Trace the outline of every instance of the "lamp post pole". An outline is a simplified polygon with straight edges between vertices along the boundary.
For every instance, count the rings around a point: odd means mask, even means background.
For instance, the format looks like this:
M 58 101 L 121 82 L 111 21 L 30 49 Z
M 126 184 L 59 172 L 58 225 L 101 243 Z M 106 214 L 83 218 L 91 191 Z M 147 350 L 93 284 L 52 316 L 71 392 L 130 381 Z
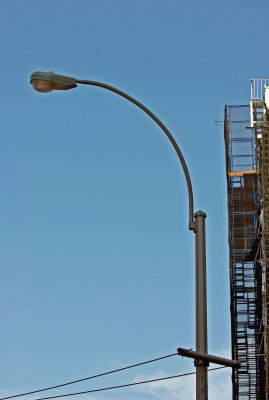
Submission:
M 125 93 L 109 85 L 98 82 L 86 80 L 77 80 L 73 78 L 55 74 L 52 72 L 47 73 L 38 71 L 31 75 L 30 81 L 36 91 L 43 92 L 49 92 L 53 90 L 65 90 L 74 88 L 79 84 L 83 84 L 100 87 L 113 92 L 128 100 L 144 111 L 162 130 L 168 138 L 176 152 L 184 172 L 188 190 L 189 206 L 189 229 L 195 233 L 195 262 L 196 266 L 195 270 L 196 302 L 196 352 L 200 353 L 207 354 L 207 306 L 206 283 L 206 249 L 205 226 L 205 221 L 206 215 L 203 211 L 199 211 L 194 214 L 193 205 L 193 194 L 191 181 L 186 163 L 180 149 L 171 133 L 166 127 L 149 109 L 132 97 Z M 196 372 L 196 400 L 208 400 L 207 368 L 208 364 L 205 360 L 195 360 Z
M 205 225 L 206 214 L 202 211 L 199 211 L 194 214 L 195 220 L 195 258 L 196 268 L 195 272 L 196 298 L 196 351 L 199 353 L 207 354 L 208 350 L 207 345 L 207 300 L 206 277 L 206 248 Z M 196 373 L 196 400 L 207 400 L 208 396 L 208 386 L 207 371 L 208 363 L 203 360 L 199 360 L 195 359 Z

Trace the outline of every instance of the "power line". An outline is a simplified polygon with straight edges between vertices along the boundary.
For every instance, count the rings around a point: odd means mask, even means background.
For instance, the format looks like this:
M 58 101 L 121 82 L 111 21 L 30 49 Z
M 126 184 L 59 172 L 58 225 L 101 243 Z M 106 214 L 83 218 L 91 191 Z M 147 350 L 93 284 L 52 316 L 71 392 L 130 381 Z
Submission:
M 36 393 L 48 390 L 54 389 L 65 386 L 88 380 L 106 375 L 114 373 L 146 364 L 158 361 L 167 358 L 177 355 L 178 355 L 178 353 L 175 353 L 168 355 L 157 358 L 139 363 L 124 367 L 106 372 L 95 375 L 80 379 L 53 386 L 49 387 L 20 394 L 10 396 L 6 397 L 0 398 L 0 400 L 5 400 L 18 397 Z
M 192 372 L 188 373 L 182 374 L 172 376 L 154 379 L 137 382 L 121 385 L 109 387 L 102 388 L 74 393 L 70 393 L 66 394 L 47 397 L 33 399 L 36 400 L 45 400 L 59 398 L 78 395 L 91 393 L 96 392 L 105 391 L 115 389 L 123 388 L 132 386 L 137 385 L 148 383 L 165 380 L 192 375 L 196 375 L 196 372 Z M 225 366 L 221 366 L 223 367 L 218 367 L 210 369 L 207 370 L 210 371 L 226 368 L 228 368 Z

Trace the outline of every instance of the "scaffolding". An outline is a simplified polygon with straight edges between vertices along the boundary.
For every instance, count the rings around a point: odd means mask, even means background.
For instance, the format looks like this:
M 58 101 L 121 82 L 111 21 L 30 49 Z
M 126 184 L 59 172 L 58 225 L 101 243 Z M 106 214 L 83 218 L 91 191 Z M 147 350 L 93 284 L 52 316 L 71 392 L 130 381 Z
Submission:
M 241 362 L 243 366 L 238 370 L 234 370 L 232 375 L 233 387 L 233 400 L 248 399 L 265 399 L 264 384 L 264 348 L 262 339 L 263 329 L 262 290 L 261 246 L 259 237 L 260 227 L 259 217 L 260 209 L 255 139 L 254 129 L 245 129 L 250 123 L 250 106 L 246 106 L 225 106 L 224 137 L 225 141 L 229 224 L 229 253 L 230 275 L 231 307 L 232 353 L 232 358 Z
M 251 79 L 251 100 L 250 104 L 251 126 L 255 140 L 259 192 L 260 204 L 260 216 L 259 235 L 261 240 L 260 251 L 260 262 L 262 269 L 262 284 L 263 306 L 263 326 L 261 326 L 262 338 L 262 345 L 264 357 L 265 387 L 265 399 L 269 400 L 269 193 L 269 112 L 268 107 L 269 79 Z

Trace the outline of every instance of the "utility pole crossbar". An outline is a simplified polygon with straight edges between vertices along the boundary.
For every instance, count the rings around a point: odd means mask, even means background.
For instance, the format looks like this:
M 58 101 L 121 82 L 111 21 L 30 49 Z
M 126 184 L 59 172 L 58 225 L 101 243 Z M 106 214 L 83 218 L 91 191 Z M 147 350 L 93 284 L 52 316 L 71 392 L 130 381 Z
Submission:
M 178 348 L 177 351 L 180 356 L 185 357 L 193 358 L 195 363 L 198 360 L 208 364 L 211 362 L 212 363 L 221 365 L 238 369 L 239 368 L 241 367 L 241 363 L 235 360 L 228 359 L 208 354 L 200 353 L 199 352 L 186 349 L 182 348 Z

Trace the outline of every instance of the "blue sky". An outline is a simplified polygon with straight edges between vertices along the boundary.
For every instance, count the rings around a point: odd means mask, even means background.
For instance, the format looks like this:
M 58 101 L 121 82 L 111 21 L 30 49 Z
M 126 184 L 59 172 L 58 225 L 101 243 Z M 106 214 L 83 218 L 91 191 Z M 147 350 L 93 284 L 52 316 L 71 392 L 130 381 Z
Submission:
M 229 276 L 228 271 L 227 208 L 223 131 L 214 121 L 223 119 L 224 104 L 248 104 L 251 78 L 268 78 L 268 52 L 266 48 L 268 1 L 230 1 L 135 0 L 53 0 L 2 0 L 0 7 L 1 55 L 1 164 L 2 249 L 0 303 L 1 323 L 1 394 L 6 395 L 55 384 L 175 352 L 177 346 L 194 348 L 194 234 L 188 231 L 187 191 L 183 173 L 171 145 L 159 129 L 142 112 L 115 95 L 98 88 L 81 87 L 65 92 L 54 92 L 44 95 L 34 92 L 29 83 L 29 75 L 36 70 L 52 71 L 82 79 L 98 80 L 122 89 L 149 107 L 170 129 L 182 150 L 190 171 L 194 192 L 195 210 L 203 209 L 207 214 L 208 310 L 209 353 L 230 356 Z M 194 370 L 191 361 L 174 358 L 121 375 L 71 387 L 63 393 L 87 389 Z M 84 399 L 126 399 L 193 398 L 194 378 L 175 382 L 90 396 Z M 230 373 L 211 372 L 209 386 L 212 399 L 230 400 Z

